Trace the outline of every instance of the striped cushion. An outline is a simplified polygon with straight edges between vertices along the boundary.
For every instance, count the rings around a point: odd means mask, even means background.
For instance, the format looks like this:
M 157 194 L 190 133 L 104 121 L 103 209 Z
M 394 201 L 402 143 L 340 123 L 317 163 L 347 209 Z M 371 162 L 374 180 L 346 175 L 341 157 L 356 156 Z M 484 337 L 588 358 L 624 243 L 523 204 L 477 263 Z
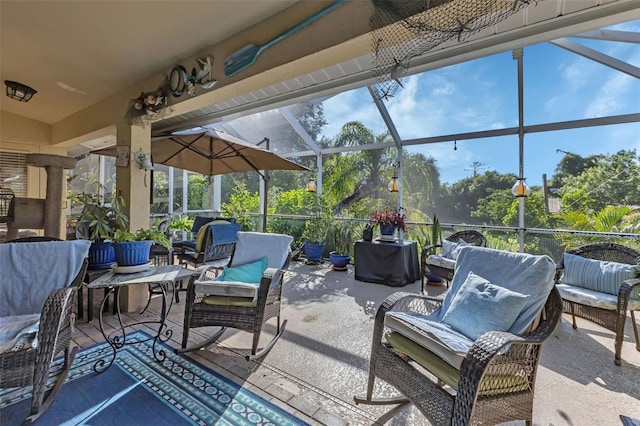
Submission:
M 580 256 L 564 253 L 564 271 L 560 282 L 612 295 L 617 295 L 622 282 L 629 279 L 635 278 L 639 273 L 638 266 L 608 261 L 603 261 L 588 259 Z M 630 298 L 639 299 L 637 290 L 634 290 Z

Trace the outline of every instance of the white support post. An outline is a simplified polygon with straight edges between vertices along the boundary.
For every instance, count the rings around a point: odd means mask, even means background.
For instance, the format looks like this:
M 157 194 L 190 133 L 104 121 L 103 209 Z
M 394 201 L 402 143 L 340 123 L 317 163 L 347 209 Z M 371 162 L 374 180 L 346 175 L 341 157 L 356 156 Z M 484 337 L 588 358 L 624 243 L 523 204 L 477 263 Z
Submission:
M 317 169 L 318 171 L 317 176 L 316 189 L 318 197 L 321 198 L 322 196 L 322 178 L 323 180 L 322 171 L 322 154 L 318 153 L 320 154 L 317 154 Z
M 221 212 L 221 175 L 216 175 L 214 176 L 213 177 L 213 207 L 214 211 L 219 212 Z

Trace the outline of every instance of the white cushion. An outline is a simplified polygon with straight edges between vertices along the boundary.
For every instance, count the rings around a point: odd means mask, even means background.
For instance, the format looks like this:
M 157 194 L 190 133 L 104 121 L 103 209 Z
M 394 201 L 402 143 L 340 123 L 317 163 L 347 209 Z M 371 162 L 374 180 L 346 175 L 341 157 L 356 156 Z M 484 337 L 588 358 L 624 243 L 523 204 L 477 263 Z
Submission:
M 194 284 L 196 293 L 206 295 L 228 296 L 253 298 L 257 297 L 257 290 L 260 284 L 252 283 L 211 280 L 207 281 L 196 281 Z
M 294 238 L 288 235 L 251 232 L 237 232 L 238 239 L 232 261 L 234 265 L 241 265 L 252 262 L 266 255 L 268 259 L 267 267 L 281 269 L 285 262 L 291 249 L 290 245 Z
M 419 314 L 414 312 L 388 312 L 385 317 L 385 325 L 392 330 L 397 332 L 437 355 L 450 365 L 460 370 L 462 361 L 474 342 L 473 341 L 444 323 L 433 320 L 434 314 L 428 316 Z M 422 332 L 416 330 L 416 328 L 424 331 Z
M 559 291 L 562 298 L 566 300 L 580 304 L 603 309 L 612 310 L 617 310 L 617 296 L 567 284 L 559 284 L 555 286 Z M 629 299 L 628 306 L 628 310 L 640 310 L 640 301 L 633 299 Z
M 434 255 L 430 255 L 427 259 L 427 265 L 432 265 L 452 270 L 455 268 L 456 261 L 442 256 Z
M 30 314 L 28 315 L 23 315 L 4 317 L 0 317 L 0 353 L 11 351 L 17 351 L 29 348 L 35 348 L 37 345 L 37 333 L 39 328 L 40 314 Z

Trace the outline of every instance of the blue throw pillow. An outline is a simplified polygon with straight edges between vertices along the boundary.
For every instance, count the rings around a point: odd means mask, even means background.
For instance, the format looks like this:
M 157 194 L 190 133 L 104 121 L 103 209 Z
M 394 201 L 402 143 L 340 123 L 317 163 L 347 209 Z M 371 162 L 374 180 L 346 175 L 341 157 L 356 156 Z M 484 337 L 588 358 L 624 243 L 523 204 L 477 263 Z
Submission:
M 564 271 L 560 282 L 612 295 L 617 295 L 622 282 L 636 277 L 640 271 L 637 265 L 632 265 L 609 261 L 602 261 L 590 259 L 568 253 L 564 253 Z M 634 290 L 630 297 L 638 300 L 638 291 Z
M 260 283 L 263 274 L 267 267 L 267 257 L 265 256 L 254 262 L 232 267 L 225 267 L 218 280 L 221 281 L 235 282 L 256 283 L 256 284 Z
M 491 331 L 508 331 L 517 319 L 530 296 L 521 294 L 493 284 L 470 271 L 467 277 L 457 294 L 453 298 L 450 306 L 443 316 L 442 321 L 471 339 L 475 340 L 485 333 Z

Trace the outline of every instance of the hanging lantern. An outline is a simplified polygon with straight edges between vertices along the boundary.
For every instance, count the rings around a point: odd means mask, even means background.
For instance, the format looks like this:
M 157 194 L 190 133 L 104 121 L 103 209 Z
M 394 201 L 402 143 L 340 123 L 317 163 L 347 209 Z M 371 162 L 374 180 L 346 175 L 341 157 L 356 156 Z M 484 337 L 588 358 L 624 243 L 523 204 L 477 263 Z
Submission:
M 526 197 L 530 195 L 531 189 L 527 186 L 525 178 L 518 178 L 512 188 L 511 191 L 514 196 L 519 198 L 522 197 Z
M 388 190 L 391 192 L 399 192 L 400 187 L 400 183 L 395 170 L 394 171 L 394 175 L 390 181 L 388 185 Z
M 309 192 L 316 192 L 316 184 L 314 180 L 312 179 L 310 179 L 307 184 L 306 186 L 306 190 Z

